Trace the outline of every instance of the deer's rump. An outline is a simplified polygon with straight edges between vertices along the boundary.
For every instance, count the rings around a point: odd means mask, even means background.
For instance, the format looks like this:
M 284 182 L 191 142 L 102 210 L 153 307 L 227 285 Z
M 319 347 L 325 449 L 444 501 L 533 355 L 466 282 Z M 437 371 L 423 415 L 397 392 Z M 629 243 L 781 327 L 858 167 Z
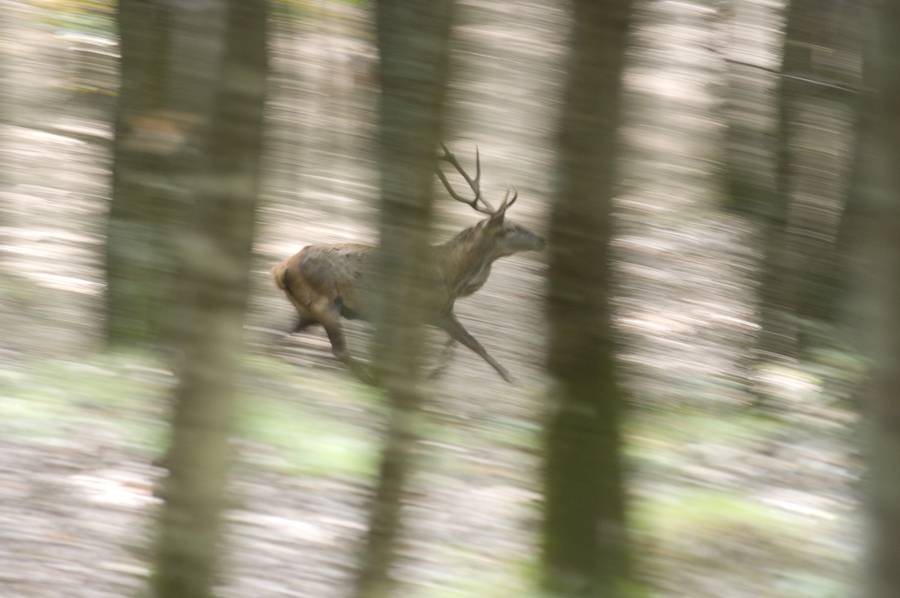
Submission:
M 318 320 L 325 312 L 338 308 L 344 317 L 353 318 L 360 316 L 359 295 L 363 286 L 361 282 L 371 271 L 374 247 L 367 245 L 351 243 L 309 246 L 278 264 L 271 272 L 276 284 L 288 297 L 302 315 Z

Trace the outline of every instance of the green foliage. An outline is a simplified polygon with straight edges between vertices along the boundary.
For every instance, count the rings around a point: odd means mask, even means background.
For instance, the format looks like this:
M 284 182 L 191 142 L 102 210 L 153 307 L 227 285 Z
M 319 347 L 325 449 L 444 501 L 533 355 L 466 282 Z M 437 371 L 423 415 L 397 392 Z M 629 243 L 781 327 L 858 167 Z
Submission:
M 674 586 L 696 581 L 689 575 L 681 579 L 685 571 L 696 570 L 717 571 L 719 581 L 733 586 L 754 587 L 771 587 L 769 577 L 776 575 L 810 574 L 821 569 L 804 562 L 804 547 L 810 534 L 814 532 L 813 521 L 794 518 L 756 501 L 715 489 L 692 488 L 678 489 L 670 488 L 638 503 L 632 513 L 634 528 L 640 541 L 646 545 L 643 550 L 653 574 L 674 580 Z M 773 596 L 801 596 L 787 593 Z
M 168 442 L 169 396 L 175 377 L 161 365 L 139 352 L 90 355 L 79 362 L 47 359 L 0 363 L 0 435 L 52 443 L 80 439 L 101 439 L 106 445 L 125 447 L 155 456 L 163 453 Z M 270 456 L 261 465 L 283 472 L 326 477 L 343 476 L 368 478 L 374 475 L 377 441 L 367 430 L 371 428 L 371 406 L 377 402 L 369 389 L 345 379 L 342 372 L 321 372 L 259 357 L 248 361 L 242 391 L 236 437 L 264 449 L 251 452 L 250 461 L 262 454 Z
M 157 452 L 163 447 L 166 431 L 164 423 L 165 397 L 172 380 L 171 376 L 156 363 L 130 354 L 91 355 L 79 362 L 50 359 L 36 359 L 23 362 L 0 364 L 0 435 L 44 438 L 50 442 L 80 435 L 90 438 L 104 438 L 141 450 Z
M 106 0 L 48 0 L 42 5 L 45 11 L 42 15 L 42 20 L 57 30 L 72 31 L 92 35 L 102 36 L 113 35 L 116 30 L 115 12 L 117 3 Z
M 248 362 L 236 432 L 243 439 L 266 446 L 277 455 L 267 465 L 284 472 L 326 477 L 343 476 L 368 478 L 374 475 L 378 450 L 377 440 L 367 433 L 370 423 L 372 405 L 378 404 L 372 390 L 351 380 L 341 372 L 320 372 L 311 368 L 302 368 L 257 355 Z
M 688 537 L 698 538 L 710 532 L 739 535 L 755 535 L 759 537 L 769 534 L 779 536 L 791 529 L 783 515 L 756 502 L 720 491 L 694 488 L 679 490 L 670 489 L 661 499 L 641 502 L 635 510 L 634 521 L 637 529 L 644 531 L 652 530 L 661 537 L 686 541 Z
M 823 518 L 829 516 L 802 498 L 782 501 L 776 489 L 762 482 L 760 487 L 737 481 L 720 468 L 728 462 L 741 469 L 741 456 L 755 454 L 798 432 L 797 425 L 750 411 L 714 414 L 675 410 L 630 426 L 630 455 L 649 482 L 633 500 L 631 522 L 648 575 L 665 581 L 659 584 L 688 591 L 697 579 L 690 571 L 716 571 L 716 583 L 758 591 L 765 589 L 772 598 L 829 598 L 846 595 L 848 581 L 846 569 L 843 578 L 835 572 L 846 566 L 846 544 L 810 543 L 810 538 L 824 533 Z
M 646 411 L 626 423 L 626 434 L 628 441 L 624 450 L 635 468 L 652 477 L 667 477 L 693 459 L 686 454 L 693 448 L 700 445 L 711 448 L 722 447 L 726 450 L 751 450 L 754 445 L 788 431 L 789 423 L 735 406 L 726 406 L 715 412 L 681 406 L 665 411 L 654 412 Z
M 344 4 L 364 8 L 370 8 L 372 5 L 372 0 L 326 0 L 318 2 L 313 2 L 309 0 L 275 0 L 276 5 L 280 5 L 301 12 L 314 10 L 317 5 L 338 4 Z
M 467 576 L 448 576 L 428 586 L 424 594 L 424 598 L 467 598 L 473 596 L 489 596 L 493 598 L 542 598 L 537 589 L 538 569 L 536 560 L 518 552 L 513 563 L 502 558 L 486 560 L 483 551 L 457 543 L 452 545 L 444 545 L 437 549 L 442 562 L 451 562 L 466 563 Z M 510 567 L 518 572 L 512 577 L 503 569 Z M 510 584 L 510 578 L 520 580 L 518 584 Z
M 848 595 L 849 588 L 845 585 L 827 577 L 811 573 L 798 573 L 787 576 L 777 584 L 778 592 L 777 596 L 787 598 L 842 598 Z

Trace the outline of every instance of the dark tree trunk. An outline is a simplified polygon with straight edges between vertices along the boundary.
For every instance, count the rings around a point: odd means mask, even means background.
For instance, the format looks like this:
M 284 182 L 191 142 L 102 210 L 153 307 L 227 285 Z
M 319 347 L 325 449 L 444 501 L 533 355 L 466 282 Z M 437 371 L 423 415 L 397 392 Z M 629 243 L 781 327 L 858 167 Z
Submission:
M 763 51 L 760 30 L 767 19 L 771 8 L 765 4 L 740 0 L 727 0 L 719 5 L 725 57 L 724 68 L 725 81 L 722 87 L 722 116 L 726 126 L 722 164 L 726 207 L 759 220 L 770 208 L 774 185 L 772 167 L 771 129 L 770 122 L 773 111 L 772 96 L 769 90 L 773 74 L 753 64 L 748 64 L 731 56 L 751 56 Z
M 170 220 L 167 216 L 176 200 L 169 184 L 171 159 L 180 148 L 154 142 L 165 133 L 166 86 L 171 28 L 171 10 L 165 5 L 144 0 L 123 0 L 118 4 L 121 56 L 121 83 L 117 109 L 116 132 L 114 147 L 113 194 L 108 222 L 106 259 L 107 273 L 107 340 L 113 346 L 146 344 L 158 339 L 163 300 L 171 291 L 169 274 L 172 269 L 171 255 L 168 245 Z
M 575 19 L 561 127 L 559 171 L 550 232 L 551 255 L 548 312 L 550 322 L 549 371 L 553 378 L 552 406 L 546 441 L 546 491 L 543 570 L 543 585 L 552 595 L 620 597 L 633 595 L 624 497 L 620 431 L 623 398 L 616 377 L 610 299 L 611 292 L 610 263 L 611 218 L 616 158 L 616 134 L 620 112 L 620 91 L 631 5 L 629 0 L 602 2 L 575 0 Z
M 234 387 L 249 285 L 249 269 L 255 205 L 258 192 L 266 66 L 264 0 L 217 0 L 220 22 L 210 23 L 206 46 L 218 62 L 212 73 L 197 73 L 211 78 L 211 110 L 201 116 L 208 125 L 199 145 L 203 152 L 198 161 L 201 166 L 194 174 L 194 200 L 185 228 L 177 280 L 180 320 L 174 344 L 179 355 L 179 380 L 175 391 L 171 446 L 164 462 L 171 472 L 163 487 L 164 500 L 155 548 L 155 569 L 152 579 L 153 594 L 160 598 L 204 598 L 212 595 L 223 494 L 227 469 L 228 441 L 234 410 Z
M 866 158 L 858 163 L 864 170 L 857 179 L 861 186 L 857 190 L 865 207 L 856 214 L 860 225 L 858 239 L 862 242 L 864 259 L 858 271 L 865 294 L 860 302 L 867 310 L 862 314 L 867 322 L 866 349 L 875 362 L 873 401 L 866 407 L 867 431 L 866 438 L 870 468 L 869 479 L 869 566 L 866 576 L 866 596 L 870 598 L 891 598 L 900 595 L 900 170 L 897 166 L 900 162 L 900 2 L 890 1 L 876 5 L 871 48 L 867 61 L 866 83 L 875 91 L 874 107 L 861 113 L 863 139 L 868 142 Z
M 852 59 L 859 41 L 858 16 L 862 6 L 843 3 L 824 4 L 810 0 L 792 0 L 788 3 L 783 47 L 783 59 L 778 89 L 778 124 L 776 132 L 776 187 L 769 209 L 763 212 L 760 219 L 763 262 L 761 266 L 760 291 L 761 328 L 757 347 L 760 360 L 799 358 L 804 351 L 832 340 L 822 332 L 835 324 L 838 318 L 838 299 L 843 282 L 834 277 L 838 262 L 838 240 L 841 214 L 848 184 L 850 164 L 841 148 L 848 143 L 850 132 L 846 122 L 855 110 L 856 97 L 851 88 L 859 87 L 857 65 Z
M 760 218 L 762 258 L 760 281 L 760 331 L 757 347 L 761 359 L 796 357 L 798 345 L 797 308 L 798 278 L 796 248 L 792 246 L 788 228 L 791 202 L 791 186 L 796 160 L 795 122 L 806 88 L 802 81 L 790 77 L 799 73 L 812 73 L 810 56 L 813 42 L 809 28 L 811 3 L 807 0 L 789 0 L 787 7 L 781 74 L 777 92 L 778 115 L 776 134 L 776 183 L 772 199 Z
M 113 192 L 107 231 L 107 339 L 111 346 L 145 346 L 167 340 L 173 329 L 170 297 L 174 289 L 172 276 L 184 213 L 191 200 L 193 178 L 205 148 L 201 146 L 209 121 L 205 118 L 212 109 L 214 80 L 221 56 L 222 4 L 218 2 L 200 3 L 173 3 L 148 0 L 124 0 L 117 5 L 121 44 L 121 83 L 117 111 L 114 147 Z
M 407 479 L 420 411 L 419 368 L 423 345 L 424 297 L 431 280 L 425 267 L 431 241 L 433 184 L 448 72 L 452 0 L 379 0 L 376 4 L 376 23 L 381 60 L 379 77 L 381 86 L 380 125 L 381 194 L 380 241 L 377 260 L 378 303 L 375 312 L 375 374 L 390 403 L 389 428 L 354 595 L 367 598 L 387 596 L 391 587 L 389 572 L 400 524 L 401 497 Z

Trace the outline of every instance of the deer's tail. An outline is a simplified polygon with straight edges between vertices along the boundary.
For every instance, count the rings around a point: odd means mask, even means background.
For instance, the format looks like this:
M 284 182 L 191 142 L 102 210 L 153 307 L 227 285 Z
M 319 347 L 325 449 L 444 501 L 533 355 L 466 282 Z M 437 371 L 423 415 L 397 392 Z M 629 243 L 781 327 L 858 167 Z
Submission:
M 274 281 L 277 287 L 289 295 L 290 293 L 288 274 L 288 269 L 285 262 L 281 262 L 272 269 L 271 273 Z

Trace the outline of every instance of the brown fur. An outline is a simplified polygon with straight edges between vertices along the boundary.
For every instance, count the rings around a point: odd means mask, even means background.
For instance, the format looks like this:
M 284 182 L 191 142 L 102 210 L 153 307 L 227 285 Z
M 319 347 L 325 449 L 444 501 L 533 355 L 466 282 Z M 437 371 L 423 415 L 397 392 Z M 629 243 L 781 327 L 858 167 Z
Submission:
M 505 211 L 515 203 L 518 194 L 509 200 L 509 189 L 500 207 L 495 210 L 483 198 L 480 189 L 480 163 L 476 149 L 476 177 L 470 177 L 445 145 L 441 144 L 444 154 L 438 158 L 453 165 L 468 183 L 475 195 L 470 201 L 456 193 L 441 170 L 436 172 L 450 196 L 489 216 L 477 224 L 463 231 L 446 243 L 433 247 L 430 256 L 434 285 L 429 299 L 430 323 L 445 330 L 454 341 L 460 342 L 481 356 L 507 381 L 513 381 L 508 373 L 457 320 L 453 311 L 455 300 L 475 293 L 487 282 L 494 260 L 528 250 L 541 250 L 545 244 L 544 240 L 523 227 L 505 219 Z M 285 293 L 301 317 L 294 331 L 300 331 L 313 324 L 323 324 L 331 342 L 334 354 L 345 363 L 361 378 L 368 381 L 368 373 L 355 362 L 347 350 L 340 322 L 341 317 L 366 317 L 369 280 L 372 270 L 375 248 L 368 245 L 345 243 L 341 244 L 309 246 L 277 265 L 272 272 L 275 282 Z
M 351 243 L 340 244 L 309 246 L 278 264 L 271 272 L 276 283 L 284 292 L 300 313 L 301 320 L 310 318 L 323 325 L 329 318 L 330 311 L 336 304 L 339 312 L 342 307 L 357 312 L 359 308 L 357 289 L 359 279 L 370 270 L 369 264 L 374 254 L 374 246 Z
M 272 271 L 275 282 L 297 309 L 301 319 L 294 331 L 300 331 L 313 324 L 323 324 L 331 341 L 334 353 L 365 381 L 369 375 L 353 359 L 347 350 L 340 323 L 340 317 L 367 317 L 366 279 L 371 274 L 375 248 L 368 245 L 349 243 L 309 246 L 278 264 Z M 433 247 L 431 258 L 435 273 L 436 283 L 431 300 L 433 313 L 432 324 L 442 328 L 455 340 L 462 343 L 480 355 L 507 381 L 513 380 L 509 375 L 461 325 L 452 312 L 456 298 L 472 295 L 486 283 L 494 260 L 523 251 L 543 249 L 544 241 L 532 232 L 505 219 L 502 210 L 460 233 L 446 243 Z

